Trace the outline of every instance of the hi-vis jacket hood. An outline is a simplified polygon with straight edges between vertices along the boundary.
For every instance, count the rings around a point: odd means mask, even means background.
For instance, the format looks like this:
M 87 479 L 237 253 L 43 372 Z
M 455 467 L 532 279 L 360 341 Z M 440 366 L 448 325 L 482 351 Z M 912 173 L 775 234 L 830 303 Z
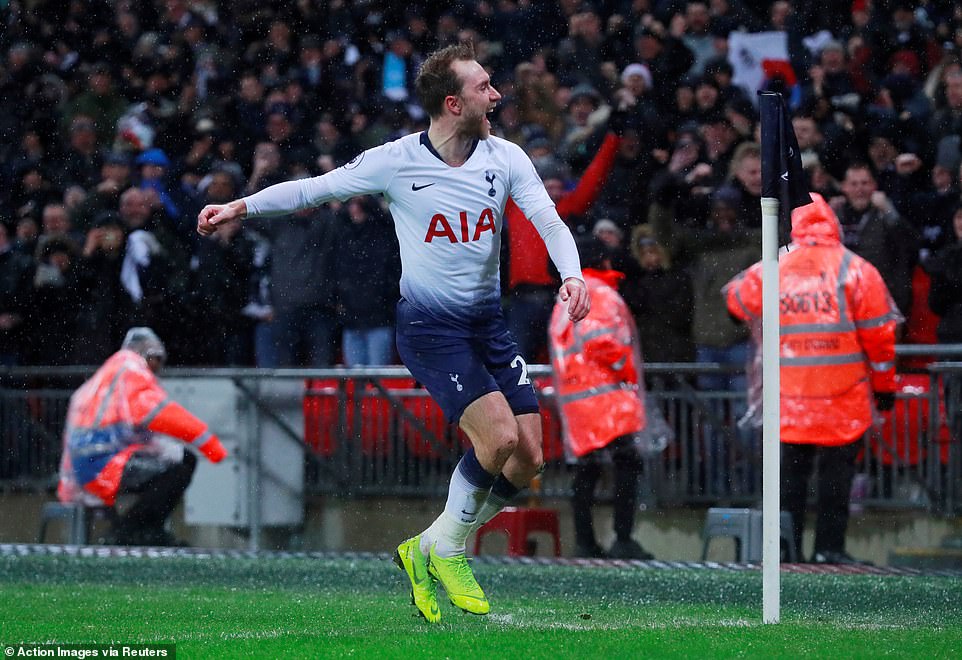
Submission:
M 791 235 L 793 242 L 798 245 L 834 245 L 841 244 L 842 236 L 842 231 L 840 223 L 834 211 L 819 193 L 810 193 L 813 200 L 812 203 L 794 209 L 791 215 L 792 230 Z

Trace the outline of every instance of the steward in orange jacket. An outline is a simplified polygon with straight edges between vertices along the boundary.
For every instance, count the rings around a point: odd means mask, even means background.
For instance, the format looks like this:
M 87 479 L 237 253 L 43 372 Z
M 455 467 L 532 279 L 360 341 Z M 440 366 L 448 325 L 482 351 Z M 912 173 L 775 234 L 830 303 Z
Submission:
M 605 246 L 596 238 L 587 235 L 576 240 L 591 301 L 591 310 L 586 318 L 575 324 L 569 320 L 565 302 L 556 301 L 549 327 L 549 341 L 555 385 L 566 451 L 579 461 L 573 484 L 573 509 L 578 556 L 650 559 L 650 555 L 631 539 L 641 463 L 636 437 L 645 429 L 644 386 L 638 336 L 631 312 L 616 289 L 624 275 L 611 269 Z M 614 507 L 616 542 L 606 554 L 598 545 L 593 530 L 591 509 L 594 501 L 594 490 L 601 473 L 600 453 L 610 449 L 615 469 L 615 496 Z
M 170 457 L 152 435 L 158 433 L 177 438 L 192 446 L 216 464 L 228 454 L 217 437 L 197 418 L 179 404 L 170 400 L 154 375 L 167 355 L 163 345 L 150 328 L 133 328 L 128 333 L 121 350 L 110 357 L 71 397 L 67 417 L 57 496 L 61 501 L 114 507 L 118 494 L 141 493 L 141 499 L 115 522 L 115 542 L 163 545 L 172 540 L 164 530 L 164 524 L 189 483 L 196 461 L 192 453 L 185 451 L 182 459 Z
M 812 193 L 813 202 L 792 211 L 792 243 L 779 260 L 780 346 L 780 411 L 782 454 L 782 508 L 792 513 L 799 557 L 808 480 L 817 452 L 819 463 L 818 515 L 814 560 L 832 563 L 854 561 L 843 550 L 848 517 L 848 498 L 860 439 L 873 422 L 873 393 L 878 409 L 890 409 L 894 402 L 895 378 L 895 328 L 901 317 L 876 267 L 842 246 L 840 225 L 833 211 L 820 195 Z M 761 264 L 756 264 L 727 284 L 724 290 L 730 313 L 743 321 L 760 326 L 762 310 Z

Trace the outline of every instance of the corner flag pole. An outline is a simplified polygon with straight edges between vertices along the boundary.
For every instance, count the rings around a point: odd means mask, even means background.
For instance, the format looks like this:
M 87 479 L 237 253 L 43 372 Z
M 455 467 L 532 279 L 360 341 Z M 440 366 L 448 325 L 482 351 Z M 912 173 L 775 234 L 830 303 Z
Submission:
M 780 93 L 759 91 L 759 103 L 761 132 L 762 197 L 762 303 L 763 455 L 762 575 L 763 583 L 763 623 L 779 623 L 780 613 L 780 376 L 779 368 L 780 340 L 778 251 L 780 245 L 789 243 L 791 209 L 811 202 L 805 183 L 797 141 Z
M 763 448 L 762 578 L 763 582 L 763 623 L 778 623 L 780 619 L 780 538 L 779 527 L 780 505 L 780 416 L 779 323 L 778 230 L 779 198 L 763 197 L 761 201 L 762 212 L 762 312 Z

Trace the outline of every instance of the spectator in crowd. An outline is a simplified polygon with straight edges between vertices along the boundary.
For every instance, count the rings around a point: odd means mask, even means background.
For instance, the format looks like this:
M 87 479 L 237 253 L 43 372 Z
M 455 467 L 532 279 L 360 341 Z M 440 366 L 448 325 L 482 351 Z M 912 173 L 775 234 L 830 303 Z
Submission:
M 135 159 L 135 165 L 139 168 L 138 187 L 148 192 L 151 207 L 161 211 L 172 225 L 177 228 L 186 236 L 191 232 L 183 230 L 184 218 L 182 210 L 183 204 L 168 179 L 168 173 L 171 166 L 171 161 L 163 150 L 155 147 L 146 150 Z
M 28 338 L 24 323 L 32 306 L 31 294 L 35 267 L 34 261 L 28 256 L 13 249 L 6 224 L 0 222 L 0 366 L 14 366 L 21 363 L 24 345 Z
M 624 242 L 625 234 L 621 227 L 609 218 L 601 218 L 594 223 L 590 234 L 598 239 L 605 247 L 611 264 L 611 268 L 625 275 L 629 269 L 634 270 L 634 263 L 630 259 L 627 247 Z
M 725 196 L 714 196 L 707 226 L 674 219 L 673 209 L 678 180 L 669 175 L 655 182 L 649 220 L 656 240 L 666 248 L 673 262 L 688 268 L 692 274 L 693 288 L 693 322 L 692 329 L 697 361 L 741 367 L 747 363 L 750 349 L 747 330 L 729 317 L 723 300 L 718 294 L 723 284 L 760 258 L 761 230 L 747 227 L 744 219 L 738 216 L 737 201 Z M 699 386 L 703 389 L 713 391 L 744 391 L 744 376 L 739 373 L 720 373 L 701 376 Z
M 942 138 L 937 145 L 936 160 L 931 170 L 930 185 L 920 187 L 903 196 L 896 208 L 910 223 L 920 236 L 919 261 L 923 264 L 933 255 L 954 241 L 954 234 L 952 228 L 952 217 L 960 199 L 960 167 L 962 163 L 961 136 L 953 135 Z
M 116 89 L 114 81 L 114 74 L 107 62 L 98 62 L 91 66 L 86 74 L 81 69 L 80 76 L 86 78 L 86 84 L 80 85 L 81 92 L 67 102 L 63 110 L 63 118 L 66 125 L 70 126 L 72 132 L 78 117 L 82 117 L 91 123 L 95 146 L 105 147 L 113 141 L 117 123 L 128 107 L 129 103 Z
M 937 329 L 938 341 L 946 343 L 962 343 L 962 205 L 957 205 L 952 220 L 952 228 L 955 242 L 944 248 L 931 259 L 927 269 L 931 276 L 931 286 L 929 294 L 929 304 L 932 310 L 941 317 Z
M 670 363 L 682 363 L 694 361 L 695 355 L 692 332 L 693 290 L 690 274 L 685 270 L 673 267 L 668 252 L 655 238 L 650 225 L 636 225 L 631 234 L 631 253 L 637 264 L 637 276 L 625 279 L 621 285 L 621 293 L 633 315 L 639 332 L 644 357 L 647 362 Z
M 123 221 L 116 212 L 107 211 L 100 214 L 94 219 L 94 225 L 88 233 L 77 264 L 82 303 L 77 324 L 78 336 L 84 337 L 84 341 L 76 342 L 77 364 L 94 365 L 102 362 L 112 353 L 122 340 L 132 314 L 133 302 L 121 279 L 121 270 L 124 262 L 126 239 Z
M 962 71 L 951 70 L 944 76 L 944 104 L 937 108 L 930 120 L 928 127 L 931 138 L 936 141 L 946 136 L 962 134 Z
M 338 214 L 333 238 L 332 255 L 332 277 L 336 291 L 338 319 L 342 327 L 342 347 L 344 364 L 349 367 L 387 365 L 395 363 L 395 305 L 400 296 L 398 285 L 401 273 L 398 242 L 390 218 L 371 197 L 360 197 L 348 201 Z
M 80 230 L 85 231 L 90 228 L 94 217 L 104 211 L 116 210 L 119 206 L 121 193 L 131 185 L 131 164 L 129 155 L 119 152 L 107 152 L 104 156 L 101 166 L 99 179 L 86 189 L 87 193 L 83 201 L 72 215 L 75 226 Z
M 588 164 L 592 152 L 593 138 L 598 137 L 599 129 L 603 128 L 611 109 L 608 105 L 603 105 L 600 93 L 590 85 L 582 84 L 574 87 L 571 91 L 568 103 L 565 132 L 559 145 L 560 156 L 578 172 Z
M 168 397 L 155 376 L 167 358 L 164 345 L 150 328 L 136 327 L 128 331 L 121 346 L 71 397 L 67 415 L 58 496 L 60 501 L 114 507 L 120 495 L 138 495 L 114 520 L 108 543 L 122 545 L 183 545 L 166 530 L 167 521 L 191 481 L 196 463 L 194 448 L 215 464 L 228 455 L 216 435 L 199 419 Z M 193 448 L 171 447 L 153 435 L 161 434 L 182 440 Z
M 70 120 L 68 131 L 68 148 L 55 169 L 53 178 L 61 188 L 76 184 L 88 189 L 96 182 L 102 162 L 102 154 L 97 142 L 95 120 L 93 116 L 77 114 Z
M 849 500 L 857 455 L 864 444 L 858 441 L 873 423 L 873 396 L 877 410 L 890 410 L 894 405 L 895 375 L 895 326 L 902 318 L 894 306 L 880 273 L 868 261 L 844 249 L 838 219 L 823 198 L 813 195 L 813 202 L 792 212 L 792 246 L 779 258 L 781 423 L 781 508 L 792 515 L 796 555 L 802 558 L 802 541 L 811 472 L 817 460 L 818 488 L 813 563 L 861 564 L 844 550 L 849 512 Z M 734 278 L 725 288 L 729 313 L 749 324 L 760 324 L 762 311 L 761 263 Z
M 605 245 L 594 236 L 578 238 L 578 248 L 592 307 L 587 317 L 575 325 L 569 318 L 566 304 L 559 299 L 553 310 L 549 330 L 552 363 L 561 416 L 566 452 L 577 465 L 572 485 L 572 504 L 576 542 L 575 555 L 579 557 L 609 557 L 623 559 L 653 559 L 632 537 L 640 473 L 642 464 L 637 435 L 646 427 L 641 357 L 638 336 L 631 314 L 617 290 L 623 275 L 613 270 Z M 605 455 L 614 463 L 614 517 L 615 541 L 606 552 L 598 543 L 593 522 L 594 492 L 602 473 Z
M 271 244 L 270 276 L 273 317 L 270 328 L 279 366 L 288 367 L 296 366 L 323 367 L 333 365 L 335 356 L 336 310 L 331 268 L 333 251 L 334 225 L 331 211 L 325 206 L 314 209 L 297 212 L 282 221 L 275 219 L 252 219 L 244 224 L 267 237 Z
M 84 237 L 84 233 L 74 231 L 72 219 L 65 205 L 61 203 L 51 203 L 44 206 L 41 213 L 41 232 L 38 239 L 41 243 L 52 238 L 66 238 L 75 243 L 82 241 Z
M 853 163 L 845 170 L 845 177 L 841 183 L 842 196 L 829 200 L 841 223 L 843 243 L 846 247 L 867 260 L 879 270 L 899 310 L 910 310 L 912 297 L 911 285 L 912 271 L 918 259 L 918 237 L 914 229 L 903 220 L 886 194 L 878 189 L 870 167 L 863 163 Z
M 750 228 L 761 228 L 761 207 L 760 203 L 762 187 L 761 164 L 761 150 L 757 143 L 746 142 L 739 145 L 733 153 L 727 180 L 715 193 L 716 197 L 728 200 L 734 205 L 739 222 Z
M 254 366 L 254 319 L 243 312 L 249 301 L 250 283 L 254 273 L 257 239 L 250 230 L 236 223 L 213 236 L 201 238 L 190 265 L 189 308 L 196 316 L 196 323 L 206 329 L 202 336 L 187 344 L 193 352 L 191 361 L 198 364 L 235 366 Z M 212 174 L 204 186 L 204 203 L 222 203 L 233 199 L 239 191 L 234 179 L 228 172 L 220 171 Z
M 30 340 L 25 347 L 25 359 L 27 363 L 38 365 L 66 365 L 74 363 L 77 334 L 76 323 L 82 302 L 77 275 L 76 262 L 79 246 L 66 234 L 50 235 L 40 242 L 37 249 L 37 263 L 33 284 L 32 301 L 29 312 L 27 323 Z
M 694 61 L 688 71 L 688 75 L 701 75 L 704 71 L 707 63 L 711 61 L 719 54 L 715 46 L 715 39 L 711 31 L 712 17 L 707 0 L 693 0 L 686 3 L 684 14 L 678 13 L 672 21 L 671 28 L 672 34 L 680 38 L 685 47 L 694 55 Z

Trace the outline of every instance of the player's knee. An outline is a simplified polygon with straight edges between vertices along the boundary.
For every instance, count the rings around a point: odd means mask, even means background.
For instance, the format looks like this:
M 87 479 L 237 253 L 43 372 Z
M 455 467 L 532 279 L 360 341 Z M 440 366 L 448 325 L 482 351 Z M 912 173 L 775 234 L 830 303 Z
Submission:
M 518 446 L 518 439 L 516 435 L 512 436 L 509 433 L 498 438 L 495 443 L 496 453 L 500 462 L 506 461 L 509 458 L 514 454 Z

